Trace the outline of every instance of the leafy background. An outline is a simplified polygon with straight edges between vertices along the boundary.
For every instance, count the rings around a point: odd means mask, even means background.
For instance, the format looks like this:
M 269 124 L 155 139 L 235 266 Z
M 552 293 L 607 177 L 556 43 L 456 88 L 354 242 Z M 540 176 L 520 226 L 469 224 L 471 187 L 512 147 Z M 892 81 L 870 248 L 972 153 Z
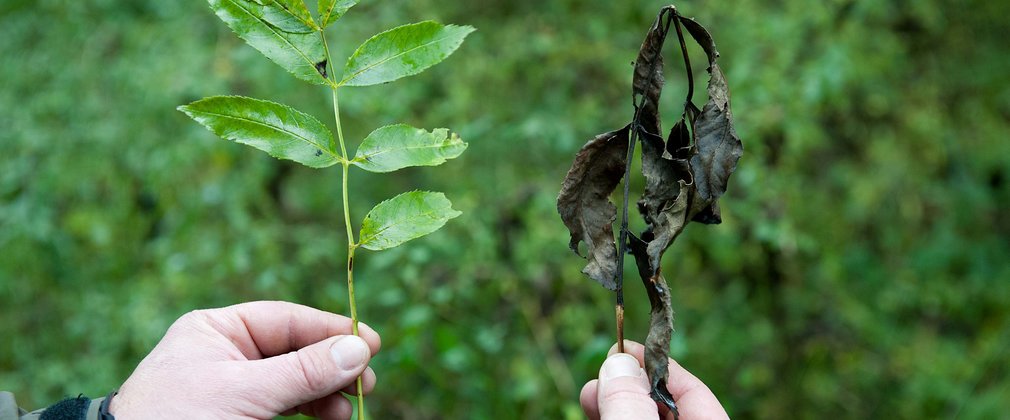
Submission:
M 724 225 L 690 227 L 665 258 L 678 318 L 671 354 L 708 383 L 735 417 L 1001 417 L 1009 407 L 1010 258 L 1010 59 L 1002 16 L 1010 15 L 1010 3 L 997 1 L 741 0 L 731 4 L 685 0 L 676 5 L 708 26 L 716 38 L 733 91 L 735 117 L 746 152 L 723 203 Z M 346 314 L 337 172 L 306 169 L 215 138 L 173 108 L 211 94 L 244 94 L 290 104 L 321 117 L 328 115 L 326 90 L 302 84 L 237 39 L 200 1 L 110 0 L 8 0 L 0 4 L 0 352 L 0 388 L 14 391 L 25 406 L 38 407 L 70 394 L 100 395 L 119 385 L 175 318 L 192 309 L 260 299 L 286 299 Z M 430 18 L 479 28 L 452 58 L 424 74 L 386 86 L 348 90 L 341 96 L 348 138 L 359 139 L 377 126 L 404 121 L 422 127 L 452 127 L 472 146 L 462 158 L 436 169 L 416 168 L 389 175 L 352 174 L 355 219 L 384 197 L 419 187 L 445 191 L 465 214 L 434 235 L 381 254 L 363 253 L 358 268 L 361 317 L 383 334 L 383 352 L 374 362 L 381 384 L 368 404 L 375 418 L 483 418 L 580 417 L 576 393 L 596 371 L 613 338 L 611 295 L 578 272 L 583 261 L 567 250 L 567 234 L 554 209 L 554 199 L 575 151 L 594 134 L 623 126 L 629 119 L 631 61 L 661 2 L 489 0 L 478 2 L 365 2 L 350 11 L 330 34 L 335 56 L 346 56 L 368 36 L 395 25 Z M 644 339 L 648 304 L 641 286 L 629 287 L 629 337 Z M 665 111 L 676 108 L 683 86 L 668 85 Z M 674 81 L 682 70 L 671 64 L 667 77 Z

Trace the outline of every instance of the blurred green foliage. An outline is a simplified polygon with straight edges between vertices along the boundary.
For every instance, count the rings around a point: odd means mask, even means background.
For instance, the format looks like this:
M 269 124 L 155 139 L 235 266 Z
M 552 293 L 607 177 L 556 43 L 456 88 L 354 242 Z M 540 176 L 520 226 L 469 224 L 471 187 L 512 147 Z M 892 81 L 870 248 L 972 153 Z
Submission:
M 1010 57 L 1005 31 L 1010 3 L 997 1 L 742 0 L 731 4 L 696 0 L 676 4 L 713 31 L 732 90 L 737 127 L 747 149 L 724 201 L 722 226 L 692 225 L 667 254 L 665 271 L 673 289 L 677 320 L 672 355 L 708 383 L 735 417 L 1003 418 L 1008 410 L 1010 327 Z M 7 0 L 0 4 L 0 350 L 0 389 L 16 391 L 22 403 L 36 408 L 69 394 L 101 395 L 120 384 L 176 317 L 190 310 L 261 299 L 290 300 L 346 314 L 337 172 L 309 170 L 215 138 L 173 108 L 210 94 L 243 94 L 295 105 L 322 118 L 328 115 L 326 90 L 301 84 L 229 32 L 201 1 L 109 0 Z M 364 320 L 383 334 L 383 352 L 373 361 L 381 383 L 367 405 L 377 418 L 578 418 L 577 391 L 596 371 L 613 339 L 612 296 L 579 273 L 583 261 L 567 250 L 567 234 L 554 209 L 555 194 L 576 150 L 593 135 L 628 123 L 631 61 L 662 2 L 496 0 L 461 2 L 417 1 L 362 3 L 331 33 L 335 56 L 343 56 L 380 29 L 430 18 L 479 28 L 451 59 L 426 73 L 388 86 L 348 90 L 341 96 L 348 138 L 359 139 L 377 126 L 403 121 L 419 127 L 454 127 L 471 146 L 467 155 L 434 171 L 418 167 L 388 177 L 354 173 L 352 212 L 357 220 L 380 199 L 421 186 L 447 192 L 465 214 L 431 237 L 382 254 L 363 253 L 359 265 L 359 306 Z M 644 340 L 649 306 L 640 285 L 629 283 L 629 338 Z M 672 84 L 663 97 L 672 110 L 684 87 Z M 670 64 L 669 80 L 683 71 Z

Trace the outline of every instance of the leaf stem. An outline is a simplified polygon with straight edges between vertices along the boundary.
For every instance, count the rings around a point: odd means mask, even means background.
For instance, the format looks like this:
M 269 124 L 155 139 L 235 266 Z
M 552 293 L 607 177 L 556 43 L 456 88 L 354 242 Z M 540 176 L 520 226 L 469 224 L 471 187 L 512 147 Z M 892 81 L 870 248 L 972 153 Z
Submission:
M 627 251 L 628 232 L 630 181 L 631 169 L 636 145 L 639 120 L 639 111 L 636 110 L 634 121 L 630 129 L 628 152 L 626 158 L 626 165 L 624 177 L 623 194 L 623 207 L 622 218 L 619 237 L 617 277 L 616 281 L 617 285 L 616 292 L 616 306 L 617 340 L 618 352 L 624 353 L 624 345 L 623 341 L 624 333 L 624 303 L 623 282 L 624 258 Z
M 339 110 L 339 103 L 336 84 L 331 84 L 330 87 L 336 128 L 341 157 L 342 173 L 342 200 L 344 221 L 348 243 L 347 256 L 347 280 L 350 312 L 352 321 L 352 331 L 353 335 L 359 335 L 358 320 L 354 289 L 353 273 L 355 248 L 357 248 L 350 219 L 348 192 L 348 180 L 350 161 L 346 150 Z M 357 419 L 365 420 L 363 388 L 361 375 L 356 378 L 355 386 L 357 397 Z M 329 68 L 330 78 L 335 78 L 334 68 L 324 31 L 320 30 L 320 34 L 324 47 Z
M 624 304 L 623 281 L 624 261 L 628 248 L 628 222 L 631 168 L 638 137 L 640 126 L 641 112 L 647 100 L 648 95 L 642 95 L 639 103 L 635 104 L 635 113 L 630 127 L 628 152 L 626 158 L 626 166 L 624 175 L 622 217 L 619 237 L 618 252 L 618 265 L 616 275 L 616 320 L 617 326 L 618 352 L 624 352 L 623 338 L 624 334 Z M 663 24 L 663 17 L 669 11 L 675 15 L 672 19 L 676 19 L 676 10 L 671 5 L 661 11 L 654 26 L 658 28 Z M 653 60 L 648 74 L 649 80 L 645 81 L 647 86 L 652 84 L 658 60 Z M 664 39 L 669 30 L 669 19 L 663 32 Z
M 694 81 L 693 72 L 687 47 L 685 41 L 680 22 L 680 16 L 678 11 L 674 8 L 672 12 L 673 14 L 673 20 L 680 44 L 684 60 L 688 82 L 688 91 L 685 102 L 685 113 L 686 110 L 692 102 L 694 91 Z

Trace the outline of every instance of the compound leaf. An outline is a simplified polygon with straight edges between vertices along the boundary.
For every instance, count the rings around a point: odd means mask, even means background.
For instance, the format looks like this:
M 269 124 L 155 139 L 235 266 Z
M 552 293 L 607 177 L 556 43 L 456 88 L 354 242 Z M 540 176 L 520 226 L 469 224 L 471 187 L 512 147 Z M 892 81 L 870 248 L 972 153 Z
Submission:
M 366 216 L 362 224 L 359 237 L 359 245 L 370 250 L 381 250 L 395 247 L 405 242 L 431 233 L 442 227 L 447 221 L 460 215 L 462 213 L 453 209 L 450 202 L 442 193 L 434 192 L 414 191 L 401 194 L 377 205 Z
M 369 172 L 391 172 L 402 168 L 414 166 L 435 166 L 460 155 L 469 146 L 454 134 L 450 135 L 448 129 L 440 128 L 430 132 L 403 124 L 399 124 L 378 128 L 364 139 L 351 163 Z
M 276 0 L 267 1 L 231 0 L 208 0 L 211 7 L 220 19 L 226 23 L 236 34 L 251 46 L 298 78 L 314 84 L 329 84 L 323 74 L 326 62 L 326 54 L 319 32 L 299 21 L 293 13 L 300 14 L 283 8 Z M 288 0 L 284 4 L 296 2 Z
M 313 168 L 321 168 L 331 166 L 339 162 L 339 158 L 334 150 L 332 134 L 323 124 L 311 116 L 284 105 L 262 100 L 237 96 L 216 96 L 203 99 L 177 108 L 222 138 L 251 146 L 264 151 L 277 158 L 292 160 Z
M 352 7 L 358 3 L 358 0 L 318 0 L 317 5 L 317 10 L 320 17 L 322 27 L 325 27 L 339 19 Z
M 476 29 L 469 26 L 444 25 L 431 21 L 405 25 L 388 30 L 372 37 L 359 47 L 346 63 L 343 80 L 338 85 L 365 86 L 390 82 L 400 78 L 416 74 L 442 61 L 455 51 L 467 35 Z
M 578 254 L 579 241 L 585 242 L 588 247 L 588 264 L 582 271 L 591 278 L 610 290 L 616 290 L 617 258 L 612 224 L 616 218 L 616 207 L 608 197 L 623 177 L 627 159 L 630 125 L 621 129 L 602 134 L 589 141 L 578 153 L 571 168 L 565 178 L 557 202 L 557 207 L 563 221 L 571 233 L 570 248 Z

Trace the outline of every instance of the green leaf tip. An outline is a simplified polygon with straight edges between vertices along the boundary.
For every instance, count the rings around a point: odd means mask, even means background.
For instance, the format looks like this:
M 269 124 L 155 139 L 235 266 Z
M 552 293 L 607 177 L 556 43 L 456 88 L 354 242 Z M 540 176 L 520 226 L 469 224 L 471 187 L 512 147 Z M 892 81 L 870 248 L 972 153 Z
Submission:
M 404 124 L 384 126 L 375 130 L 364 139 L 358 149 L 355 157 L 351 163 L 367 171 L 379 173 L 390 172 L 407 167 L 418 166 L 437 166 L 462 154 L 469 146 L 454 133 L 450 134 L 446 128 L 435 129 L 430 132 Z
M 320 27 L 316 24 L 312 17 L 303 0 L 253 0 L 262 7 L 263 14 L 262 16 L 267 23 L 283 31 L 291 33 L 308 33 L 319 31 Z
M 314 84 L 326 85 L 331 84 L 316 67 L 326 60 L 326 53 L 318 27 L 312 19 L 302 0 L 208 0 L 211 7 L 220 19 L 242 39 L 265 56 L 298 78 Z
M 317 0 L 317 10 L 320 17 L 322 27 L 325 27 L 338 20 L 352 7 L 358 3 L 358 0 Z
M 395 247 L 403 243 L 437 231 L 449 220 L 463 214 L 451 207 L 452 203 L 440 192 L 413 191 L 398 195 L 379 204 L 370 211 L 363 221 L 360 232 L 358 245 L 367 249 L 376 251 Z
M 455 51 L 475 28 L 468 26 L 445 25 L 432 21 L 425 21 L 394 28 L 373 36 L 359 47 L 345 64 L 344 77 L 338 85 L 357 86 L 366 86 L 387 83 L 405 77 L 417 74 L 442 61 Z
M 263 100 L 238 96 L 213 96 L 176 108 L 222 138 L 251 146 L 263 151 L 275 157 L 294 161 L 313 168 L 324 168 L 340 162 L 340 158 L 335 152 L 332 134 L 324 125 L 313 117 L 285 105 Z

